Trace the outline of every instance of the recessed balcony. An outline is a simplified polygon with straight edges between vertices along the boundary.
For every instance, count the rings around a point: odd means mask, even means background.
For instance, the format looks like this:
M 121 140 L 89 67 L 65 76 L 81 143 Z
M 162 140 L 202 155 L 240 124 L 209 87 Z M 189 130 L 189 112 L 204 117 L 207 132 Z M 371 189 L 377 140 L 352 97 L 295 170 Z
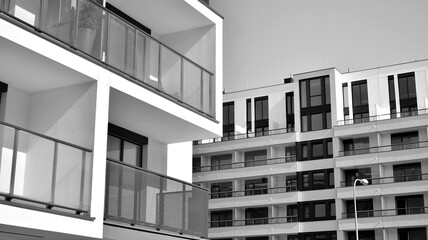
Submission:
M 107 168 L 105 218 L 107 222 L 115 222 L 128 224 L 132 226 L 140 226 L 171 231 L 181 234 L 185 234 L 207 238 L 208 200 L 208 191 L 197 186 L 133 166 L 118 161 L 107 160 Z
M 0 183 L 0 204 L 4 204 L 62 215 L 93 220 L 90 214 L 91 207 L 90 203 L 92 182 L 92 150 L 88 149 L 32 131 L 21 128 L 7 123 L 0 122 L 1 142 Z
M 428 174 L 424 173 L 425 174 L 413 174 L 379 178 L 368 178 L 369 185 L 365 186 L 358 186 L 358 190 L 357 193 L 359 197 L 379 196 L 384 195 L 389 195 L 409 193 L 416 193 L 425 191 L 428 180 Z M 337 189 L 337 197 L 341 199 L 346 198 L 352 198 L 353 194 L 353 182 L 341 181 L 341 187 Z
M 0 1 L 1 18 L 6 20 L 91 61 L 123 77 L 136 84 L 162 96 L 186 108 L 210 119 L 215 119 L 215 77 L 213 72 L 149 35 L 139 28 L 123 19 L 107 9 L 89 0 L 65 1 L 43 1 L 22 1 L 18 2 L 8 1 Z
M 360 229 L 377 229 L 381 228 L 404 227 L 409 227 L 413 226 L 426 225 L 428 221 L 427 214 L 428 207 L 411 207 L 407 208 L 387 209 L 380 210 L 376 210 L 358 211 L 358 220 Z M 351 230 L 355 229 L 355 224 L 354 213 L 343 213 L 342 218 L 339 222 L 339 230 Z

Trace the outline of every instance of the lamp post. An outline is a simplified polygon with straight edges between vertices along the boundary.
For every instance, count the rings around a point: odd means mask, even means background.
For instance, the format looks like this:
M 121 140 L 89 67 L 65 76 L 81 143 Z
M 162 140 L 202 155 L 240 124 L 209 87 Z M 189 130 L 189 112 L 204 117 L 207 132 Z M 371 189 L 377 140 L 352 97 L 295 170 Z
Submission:
M 356 186 L 357 182 L 359 182 L 363 185 L 367 185 L 369 183 L 367 179 L 355 179 L 353 186 L 353 190 L 354 204 L 355 224 L 356 236 L 356 240 L 359 240 L 358 228 L 357 215 L 357 211 L 356 194 Z

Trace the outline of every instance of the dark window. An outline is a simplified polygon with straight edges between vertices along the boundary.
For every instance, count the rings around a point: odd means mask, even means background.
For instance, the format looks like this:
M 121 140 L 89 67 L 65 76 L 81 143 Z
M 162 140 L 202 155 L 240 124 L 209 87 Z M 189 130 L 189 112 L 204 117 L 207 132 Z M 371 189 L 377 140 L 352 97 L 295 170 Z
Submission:
M 407 132 L 403 133 L 391 134 L 391 149 L 393 150 L 397 150 L 410 149 L 419 147 L 419 141 L 418 132 L 416 131 L 414 132 Z
M 358 199 L 357 202 L 357 206 L 358 218 L 363 217 L 372 217 L 373 215 L 373 199 Z M 354 218 L 355 216 L 354 201 L 352 200 L 348 200 L 346 201 L 347 211 L 347 218 Z
M 337 233 L 334 231 L 330 231 L 328 232 L 321 232 L 303 233 L 299 234 L 301 240 L 336 240 L 337 238 Z
M 250 167 L 255 166 L 266 165 L 267 163 L 266 158 L 267 160 L 267 150 L 257 150 L 259 151 L 245 152 L 245 167 Z
M 398 76 L 399 95 L 400 101 L 400 111 L 402 116 L 407 116 L 416 115 L 417 113 L 417 102 L 416 93 L 415 76 L 413 72 L 410 73 L 400 74 Z
M 298 211 L 298 205 L 296 204 L 292 205 L 287 205 L 287 217 L 289 217 L 289 220 L 287 221 L 295 222 L 297 221 Z
M 362 81 L 353 82 L 352 85 L 352 95 L 353 105 L 354 123 L 366 122 L 369 121 L 369 116 L 368 97 L 367 86 L 367 82 L 366 80 L 362 80 Z
M 344 120 L 348 120 L 349 118 L 349 102 L 348 89 L 348 85 L 347 83 L 343 83 L 342 85 L 343 99 L 343 106 L 344 116 Z
M 394 165 L 393 167 L 394 181 L 396 182 L 413 181 L 422 180 L 422 178 L 421 163 L 410 163 L 412 164 L 408 164 Z
M 259 178 L 261 179 L 257 179 L 245 180 L 245 195 L 256 195 L 267 194 L 268 192 L 267 190 L 268 186 L 268 182 L 267 178 Z
M 233 224 L 233 214 L 232 210 L 223 210 L 221 211 L 212 211 L 211 214 L 211 227 L 221 227 L 232 226 Z
M 145 137 L 115 125 L 109 123 L 108 130 L 109 134 L 108 135 L 107 158 L 113 160 L 123 162 L 135 166 L 139 167 L 143 167 L 143 147 L 148 144 L 148 139 Z
M 343 140 L 344 150 L 344 154 L 345 156 L 354 155 L 365 154 L 370 153 L 370 151 L 369 146 L 370 148 L 369 142 L 369 138 L 367 137 L 363 137 L 365 138 L 351 139 Z
M 358 169 L 353 169 L 345 170 L 345 176 L 346 182 L 345 186 L 353 186 L 355 180 L 358 179 L 368 179 L 370 185 L 371 183 L 371 168 L 362 168 Z M 359 181 L 356 184 L 357 186 L 362 185 Z
M 294 130 L 295 125 L 294 118 L 294 93 L 292 92 L 288 92 L 290 93 L 286 93 L 286 119 L 287 129 L 292 130 Z
M 291 175 L 293 176 L 286 176 L 286 181 L 287 191 L 297 191 L 297 176 L 295 175 Z
M 375 240 L 375 231 L 373 230 L 368 230 L 364 231 L 358 231 L 359 235 L 359 239 L 362 240 Z M 355 231 L 352 231 L 348 232 L 348 240 L 356 240 L 356 235 Z
M 246 225 L 265 224 L 269 223 L 268 222 L 268 207 L 261 207 L 259 208 L 249 208 L 245 209 L 245 211 Z
M 285 147 L 285 157 L 288 159 L 286 159 L 287 161 L 292 159 L 293 157 L 295 160 L 296 154 L 296 147 L 294 146 L 290 147 Z
M 223 136 L 225 140 L 229 140 L 234 134 L 235 129 L 234 128 L 234 102 L 223 103 Z
M 201 157 L 194 157 L 192 163 L 193 167 L 192 165 L 193 172 L 201 172 Z
M 397 215 L 418 214 L 425 213 L 424 204 L 424 200 L 423 195 L 413 195 L 411 196 L 400 196 L 395 198 L 396 200 L 396 205 Z
M 388 86 L 389 94 L 390 106 L 390 110 L 391 118 L 396 118 L 396 101 L 395 92 L 394 77 L 395 76 L 392 75 L 388 76 Z
M 299 187 L 299 191 L 314 190 L 323 189 L 334 188 L 334 170 L 332 169 L 326 169 L 322 170 L 318 170 L 307 172 L 302 172 L 298 173 L 298 174 L 301 184 Z
M 211 197 L 212 199 L 217 198 L 221 198 L 232 197 L 232 190 L 233 192 L 232 186 L 232 182 L 223 182 L 219 183 L 212 183 L 211 186 Z
M 332 139 L 319 139 L 321 140 L 316 140 L 305 142 L 298 142 L 296 146 L 297 148 L 297 160 L 300 161 L 313 160 L 333 157 L 332 146 Z
M 255 98 L 255 128 L 256 136 L 260 136 L 264 135 L 268 132 L 269 128 L 268 104 L 268 96 L 264 97 Z
M 269 237 L 267 236 L 260 236 L 256 237 L 246 237 L 245 240 L 269 240 Z
M 247 133 L 253 132 L 252 131 L 252 118 L 251 103 L 251 99 L 247 99 L 246 102 L 246 117 Z
M 223 155 L 212 156 L 211 159 L 211 169 L 212 171 L 219 170 L 228 169 L 232 168 L 232 154 L 225 154 Z
M 421 228 L 417 228 L 403 229 L 397 229 L 398 239 L 399 240 L 427 240 L 426 226 Z
M 330 85 L 328 76 L 327 76 L 310 79 L 300 80 L 300 92 L 301 114 L 301 128 L 302 132 L 307 131 L 312 131 L 331 128 L 331 117 L 330 94 Z
M 287 238 L 287 240 L 299 240 L 299 236 L 297 235 L 288 235 Z

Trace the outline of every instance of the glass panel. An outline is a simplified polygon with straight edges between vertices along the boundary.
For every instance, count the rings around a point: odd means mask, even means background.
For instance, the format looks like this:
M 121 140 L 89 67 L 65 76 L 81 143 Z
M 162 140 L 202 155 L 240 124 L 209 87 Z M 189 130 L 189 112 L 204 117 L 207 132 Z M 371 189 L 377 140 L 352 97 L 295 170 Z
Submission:
M 324 217 L 326 217 L 326 207 L 325 203 L 322 203 L 318 204 L 314 204 L 315 216 L 315 218 Z
M 361 100 L 360 89 L 359 85 L 352 85 L 352 92 L 353 106 L 360 106 L 361 104 Z
M 84 179 L 85 168 L 86 166 L 84 161 L 83 163 L 83 154 L 81 150 L 64 145 L 58 143 L 57 164 L 56 170 L 55 193 L 55 204 L 76 208 L 80 208 L 80 199 L 83 193 L 83 189 L 81 189 L 81 184 L 83 184 L 90 179 Z
M 130 220 L 134 220 L 134 211 L 136 210 L 134 206 L 137 195 L 136 182 L 136 174 L 135 176 L 136 171 L 132 168 L 128 167 L 121 167 L 119 174 L 121 180 L 120 185 L 120 193 L 119 191 L 120 197 L 119 202 L 120 212 L 119 217 Z
M 144 80 L 145 60 L 144 58 L 145 52 L 145 38 L 143 34 L 139 32 L 138 32 L 137 36 L 136 53 L 135 57 L 136 65 L 135 77 L 140 80 Z
M 91 55 L 99 59 L 101 54 L 100 54 L 102 47 L 101 48 L 102 22 L 102 16 L 104 15 L 104 11 L 99 7 L 95 4 L 88 0 L 82 0 L 78 1 L 79 9 L 78 15 L 79 17 L 78 21 L 77 42 L 78 49 Z M 71 4 L 66 4 L 65 7 L 66 7 Z
M 368 103 L 368 96 L 367 87 L 367 83 L 363 83 L 365 84 L 360 84 L 361 100 L 361 105 L 367 105 Z
M 228 124 L 234 124 L 234 104 L 230 105 L 229 104 L 228 110 L 228 114 L 229 120 Z
M 312 145 L 312 157 L 320 157 L 324 156 L 324 147 L 323 143 L 315 143 L 313 144 Z
M 160 212 L 161 216 L 159 217 L 163 218 L 165 226 L 172 227 L 177 229 L 181 229 L 183 221 L 183 200 L 184 202 L 183 195 L 183 184 L 169 179 L 164 179 L 165 183 L 166 183 L 164 187 L 164 192 L 160 194 L 161 202 L 160 208 L 163 208 L 163 212 L 164 213 Z
M 308 158 L 308 146 L 306 145 L 302 145 L 302 157 L 304 158 Z
M 336 213 L 335 202 L 331 202 L 333 203 L 330 203 L 330 216 L 332 217 L 336 216 Z
M 11 128 L 0 125 L 0 131 L 2 140 L 1 143 L 1 148 L 0 171 L 0 192 L 9 193 L 10 189 L 10 185 L 12 166 L 12 158 L 13 152 L 14 138 L 15 130 Z M 23 157 L 24 152 L 20 151 L 18 156 Z M 24 169 L 20 170 L 21 174 L 24 174 Z
M 309 219 L 310 217 L 310 206 L 309 204 L 305 204 L 304 206 L 303 204 L 303 209 L 304 217 L 305 219 Z
M 322 172 L 320 173 L 313 173 L 312 178 L 313 176 L 313 187 L 314 189 L 318 189 L 325 188 L 325 186 L 324 173 Z
M 300 93 L 301 107 L 303 108 L 307 107 L 307 94 L 306 85 L 306 81 L 300 81 Z
M 329 77 L 326 77 L 325 80 L 325 94 L 326 104 L 330 104 L 330 82 Z
M 263 119 L 268 119 L 268 99 L 263 99 L 262 106 L 262 115 Z
M 408 97 L 407 80 L 406 78 L 399 78 L 398 82 L 399 84 L 399 91 L 400 99 L 407 99 Z
M 201 94 L 202 88 L 201 77 L 201 69 L 200 69 L 191 63 L 187 61 L 184 61 L 184 83 L 183 81 L 184 87 L 184 102 L 198 109 L 201 109 Z
M 321 79 L 312 79 L 314 80 L 310 80 L 310 96 L 311 106 L 318 106 L 322 104 L 321 91 Z
M 263 100 L 256 100 L 255 103 L 255 120 L 262 120 L 263 118 L 262 101 Z
M 10 2 L 9 13 L 10 14 L 23 21 L 31 25 L 36 27 L 40 27 L 40 7 L 41 1 L 29 0 L 11 0 Z
M 74 17 L 76 6 L 76 1 L 72 2 L 71 0 L 65 0 L 61 1 L 55 0 L 47 0 L 45 5 L 44 20 L 42 28 L 44 30 L 51 35 L 69 44 L 74 45 L 75 33 L 74 27 L 75 21 Z
M 323 129 L 323 120 L 322 113 L 318 114 L 315 114 L 311 115 L 311 129 L 312 131 L 317 130 Z
M 194 234 L 198 236 L 206 236 L 207 224 L 207 210 L 201 211 L 201 209 L 207 209 L 208 207 L 207 205 L 208 201 L 207 197 L 207 193 L 201 189 L 194 187 L 186 186 L 185 199 L 186 214 L 185 215 L 185 230 L 189 231 Z
M 135 62 L 135 31 L 133 28 L 129 27 L 127 29 L 127 40 L 126 51 L 125 68 L 125 72 L 132 76 L 134 76 Z
M 155 41 L 151 39 L 147 38 L 146 41 L 146 51 L 147 49 L 146 55 L 147 53 L 144 69 L 145 69 L 144 76 L 145 74 L 144 80 L 146 83 L 156 88 L 158 88 L 159 76 L 159 57 L 160 45 Z
M 348 91 L 348 86 L 343 86 L 343 100 L 344 108 L 349 107 Z
M 407 76 L 407 80 L 408 90 L 409 98 L 416 98 L 416 94 L 415 77 L 413 76 L 409 76 L 408 78 Z
M 28 198 L 44 202 L 51 202 L 51 192 L 54 154 L 54 142 L 43 138 L 22 132 L 20 132 L 19 136 L 17 164 L 15 180 L 15 185 L 14 194 Z
M 161 79 L 161 90 L 166 93 L 174 97 L 179 99 L 181 95 L 181 57 L 165 47 L 161 47 L 161 60 L 162 58 L 161 65 L 162 72 Z M 190 76 L 194 77 L 198 75 L 191 74 L 192 69 L 187 69 L 192 67 L 188 65 L 184 65 L 186 66 L 186 84 L 189 79 L 192 84 L 197 84 L 197 86 L 200 86 L 200 72 L 197 71 L 199 78 L 192 79 Z M 190 99 L 186 98 L 187 102 L 194 103 Z M 189 90 L 188 86 L 185 90 Z M 189 91 L 193 94 L 193 90 Z M 198 99 L 200 102 L 200 95 Z
M 308 131 L 308 115 L 304 115 L 306 116 L 302 116 L 301 119 L 302 124 L 301 129 L 302 127 L 302 132 L 304 132 Z
M 212 116 L 213 116 L 212 102 L 214 102 L 214 99 L 211 93 L 212 93 L 211 88 L 211 83 L 212 81 L 210 75 L 206 72 L 204 70 L 203 74 L 202 87 L 202 110 Z
M 110 135 L 108 135 L 107 148 L 107 158 L 110 159 L 118 161 L 120 161 L 120 157 L 121 141 L 119 138 L 114 137 Z
M 127 28 L 125 24 L 121 20 L 110 14 L 109 28 L 108 33 L 109 33 L 108 46 L 108 63 L 113 66 L 122 71 L 125 71 L 126 58 Z
M 141 167 L 142 165 L 142 161 L 141 163 L 142 158 L 141 146 L 125 141 L 124 140 L 123 153 L 123 162 L 127 163 L 132 165 Z
M 326 115 L 326 128 L 328 129 L 332 128 L 331 113 L 332 112 L 327 112 L 325 113 Z

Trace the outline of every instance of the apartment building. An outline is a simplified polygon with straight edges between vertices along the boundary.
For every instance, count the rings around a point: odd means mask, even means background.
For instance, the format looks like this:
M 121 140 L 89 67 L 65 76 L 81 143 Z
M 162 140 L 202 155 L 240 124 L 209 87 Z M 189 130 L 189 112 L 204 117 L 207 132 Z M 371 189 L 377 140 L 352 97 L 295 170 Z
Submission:
M 193 182 L 210 190 L 209 209 L 210 213 L 209 238 L 217 240 L 356 240 L 356 231 L 353 189 L 355 185 L 359 240 L 426 240 L 428 221 L 428 109 L 428 60 L 424 60 L 348 73 L 341 73 L 334 68 L 320 70 L 298 74 L 284 80 L 283 84 L 239 91 L 224 94 L 223 113 L 223 137 L 195 141 L 193 148 Z M 367 185 L 356 179 L 367 179 Z
M 98 239 L 120 240 L 124 239 L 196 239 L 207 238 L 207 218 L 208 190 L 192 184 L 192 140 L 222 136 L 222 18 L 201 1 L 193 0 L 0 0 L 0 240 L 26 240 L 37 239 L 56 240 L 77 239 L 81 240 Z

